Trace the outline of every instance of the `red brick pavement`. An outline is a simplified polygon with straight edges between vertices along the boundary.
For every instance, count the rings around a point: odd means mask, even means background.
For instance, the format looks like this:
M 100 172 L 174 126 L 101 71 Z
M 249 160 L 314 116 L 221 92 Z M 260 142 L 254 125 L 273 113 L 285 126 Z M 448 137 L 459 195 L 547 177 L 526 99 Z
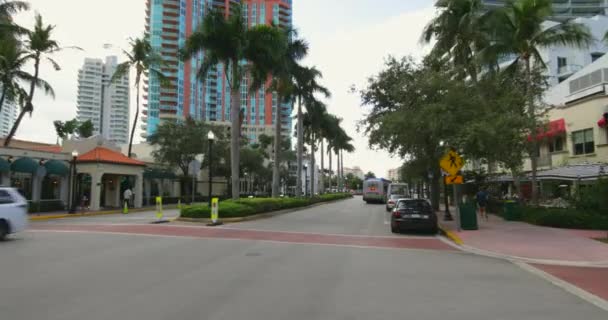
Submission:
M 533 264 L 533 266 L 558 278 L 576 286 L 605 300 L 608 301 L 608 268 L 576 267 L 566 266 Z
M 267 231 L 221 228 L 197 227 L 162 225 L 38 225 L 31 228 L 35 230 L 62 231 L 119 233 L 147 235 L 176 236 L 204 238 L 212 238 L 269 241 L 306 244 L 337 245 L 386 248 L 421 249 L 452 251 L 458 250 L 435 237 L 385 237 L 350 235 L 333 235 L 306 233 Z

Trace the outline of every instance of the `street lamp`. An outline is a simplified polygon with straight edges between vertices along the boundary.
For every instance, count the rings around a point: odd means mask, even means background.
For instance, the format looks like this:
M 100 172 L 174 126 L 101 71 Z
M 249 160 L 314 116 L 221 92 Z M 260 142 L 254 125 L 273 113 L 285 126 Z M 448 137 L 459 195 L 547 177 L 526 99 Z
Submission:
M 71 190 L 70 201 L 71 203 L 69 213 L 73 214 L 74 213 L 76 212 L 77 203 L 76 180 L 77 173 L 76 168 L 76 161 L 78 157 L 79 154 L 77 150 L 73 150 L 72 153 L 72 159 L 71 163 L 72 169 L 72 175 L 70 180 L 71 182 Z
M 208 149 L 209 169 L 209 178 L 208 176 L 209 186 L 208 195 L 209 207 L 211 207 L 212 191 L 212 156 L 211 158 L 212 150 L 212 145 L 215 139 L 215 137 L 214 133 L 210 130 L 208 133 L 207 138 L 209 143 L 208 144 Z

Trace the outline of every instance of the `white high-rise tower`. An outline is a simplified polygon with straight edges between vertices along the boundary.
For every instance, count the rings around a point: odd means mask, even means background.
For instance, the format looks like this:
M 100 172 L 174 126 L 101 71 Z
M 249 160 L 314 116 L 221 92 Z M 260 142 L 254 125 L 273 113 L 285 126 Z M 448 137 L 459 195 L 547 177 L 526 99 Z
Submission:
M 109 140 L 118 144 L 126 144 L 129 140 L 130 110 L 130 95 L 129 78 L 128 74 L 112 83 L 111 79 L 118 65 L 117 57 L 113 56 L 108 56 L 105 61 L 98 59 L 86 58 L 83 66 L 79 71 L 78 77 L 77 118 L 81 122 L 89 120 L 93 123 L 95 129 L 93 134 L 99 134 Z

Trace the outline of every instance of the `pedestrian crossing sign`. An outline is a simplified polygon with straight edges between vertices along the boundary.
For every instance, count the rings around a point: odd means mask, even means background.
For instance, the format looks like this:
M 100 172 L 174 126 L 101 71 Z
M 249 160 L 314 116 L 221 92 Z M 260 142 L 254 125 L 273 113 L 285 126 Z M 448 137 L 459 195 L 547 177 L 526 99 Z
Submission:
M 445 179 L 445 183 L 448 185 L 461 184 L 465 183 L 464 182 L 463 176 L 459 175 L 455 175 L 457 176 L 446 176 Z
M 454 150 L 450 150 L 440 161 L 440 167 L 447 173 L 451 176 L 456 176 L 460 170 L 464 165 L 464 161 Z

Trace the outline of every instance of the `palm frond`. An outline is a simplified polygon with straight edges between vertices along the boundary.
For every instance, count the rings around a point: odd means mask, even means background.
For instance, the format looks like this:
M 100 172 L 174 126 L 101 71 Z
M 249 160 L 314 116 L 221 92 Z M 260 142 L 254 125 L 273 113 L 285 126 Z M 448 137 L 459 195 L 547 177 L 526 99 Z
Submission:
M 121 79 L 126 75 L 128 74 L 131 66 L 131 62 L 130 61 L 126 61 L 117 65 L 116 69 L 111 78 L 110 82 L 113 83 Z

